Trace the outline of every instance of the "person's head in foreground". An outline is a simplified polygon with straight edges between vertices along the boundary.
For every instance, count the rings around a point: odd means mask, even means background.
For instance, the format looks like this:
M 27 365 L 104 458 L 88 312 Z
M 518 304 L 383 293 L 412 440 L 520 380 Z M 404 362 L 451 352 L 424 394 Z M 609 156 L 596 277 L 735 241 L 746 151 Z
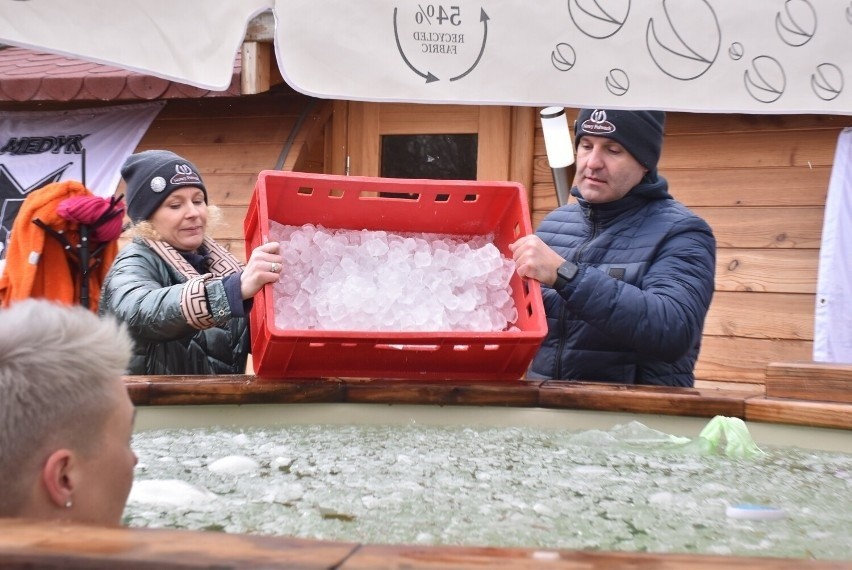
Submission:
M 135 412 L 122 378 L 129 361 L 131 342 L 125 330 L 112 319 L 102 319 L 84 307 L 59 305 L 48 301 L 32 299 L 18 302 L 0 312 L 0 477 L 0 516 L 48 520 L 52 519 L 104 525 L 119 525 L 133 479 L 133 472 L 137 459 L 130 447 Z
M 658 111 L 636 111 L 593 109 L 581 109 L 575 124 L 576 172 L 574 184 L 588 203 L 602 203 L 615 201 L 623 197 L 647 176 L 651 180 L 656 179 L 658 162 L 660 158 L 664 131 L 665 113 Z

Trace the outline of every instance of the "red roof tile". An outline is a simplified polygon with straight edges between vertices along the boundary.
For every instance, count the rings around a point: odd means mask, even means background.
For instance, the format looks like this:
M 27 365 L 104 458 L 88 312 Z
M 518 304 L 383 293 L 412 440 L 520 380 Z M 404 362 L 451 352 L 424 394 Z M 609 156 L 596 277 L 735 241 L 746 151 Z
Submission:
M 240 95 L 240 56 L 236 58 L 231 83 L 227 91 L 211 91 L 119 68 L 55 54 L 42 53 L 22 48 L 8 46 L 0 48 L 0 101 L 107 101 L 236 96 Z

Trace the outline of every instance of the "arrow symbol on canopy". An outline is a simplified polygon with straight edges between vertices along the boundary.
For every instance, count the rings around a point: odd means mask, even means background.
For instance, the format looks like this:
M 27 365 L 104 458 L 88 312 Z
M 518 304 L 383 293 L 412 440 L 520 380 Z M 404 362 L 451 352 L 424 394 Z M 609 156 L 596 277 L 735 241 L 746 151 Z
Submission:
M 440 80 L 430 72 L 424 73 L 415 68 L 405 55 L 399 40 L 397 21 L 397 13 L 398 9 L 394 8 L 393 22 L 394 24 L 394 34 L 398 50 L 406 65 L 419 76 L 425 78 L 427 84 L 433 82 Z
M 487 39 L 487 21 L 490 19 L 482 7 L 481 12 L 480 20 L 483 24 L 484 30 L 482 44 L 480 51 L 475 61 L 470 68 L 463 73 L 450 79 L 452 81 L 462 78 L 470 73 L 478 64 L 484 52 Z

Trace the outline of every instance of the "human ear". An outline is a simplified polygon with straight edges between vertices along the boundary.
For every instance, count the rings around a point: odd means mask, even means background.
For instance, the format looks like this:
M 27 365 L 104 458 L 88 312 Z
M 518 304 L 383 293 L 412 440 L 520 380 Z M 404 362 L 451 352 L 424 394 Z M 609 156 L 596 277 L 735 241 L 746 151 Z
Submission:
M 74 455 L 69 449 L 58 449 L 50 454 L 45 463 L 41 475 L 45 490 L 52 503 L 58 508 L 71 508 L 74 485 L 72 473 L 74 465 Z

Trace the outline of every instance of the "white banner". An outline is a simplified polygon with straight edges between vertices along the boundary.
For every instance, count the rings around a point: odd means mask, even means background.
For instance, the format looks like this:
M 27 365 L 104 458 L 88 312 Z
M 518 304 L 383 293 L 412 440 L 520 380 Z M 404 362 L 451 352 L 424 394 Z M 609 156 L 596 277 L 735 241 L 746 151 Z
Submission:
M 222 91 L 227 89 L 232 79 L 235 58 L 245 34 L 247 24 L 252 17 L 272 7 L 272 0 L 70 0 L 20 1 L 0 0 L 0 42 L 116 65 L 124 68 L 207 89 Z
M 165 103 L 154 102 L 144 104 L 50 112 L 22 112 L 0 111 L 0 257 L 17 212 L 28 193 L 47 184 L 63 180 L 80 180 L 93 194 L 104 197 L 113 195 L 120 179 L 120 168 L 127 156 L 131 154 Z
M 394 2 L 341 2 L 337 0 L 279 0 L 275 6 L 277 59 L 286 80 L 298 90 L 320 97 L 365 100 L 624 108 L 650 108 L 676 111 L 852 114 L 852 5 L 849 0 L 479 0 L 398 0 Z
M 705 112 L 852 114 L 852 3 L 848 0 L 399 0 L 392 1 L 290 0 L 120 0 L 58 0 L 25 2 L 0 0 L 0 42 L 108 63 L 208 89 L 223 90 L 229 85 L 236 55 L 251 17 L 270 9 L 276 18 L 275 45 L 279 70 L 291 86 L 304 93 L 322 98 L 379 101 L 547 106 L 637 108 Z
M 852 127 L 842 130 L 839 138 L 827 196 L 820 253 L 816 302 L 813 359 L 819 362 L 852 363 Z

